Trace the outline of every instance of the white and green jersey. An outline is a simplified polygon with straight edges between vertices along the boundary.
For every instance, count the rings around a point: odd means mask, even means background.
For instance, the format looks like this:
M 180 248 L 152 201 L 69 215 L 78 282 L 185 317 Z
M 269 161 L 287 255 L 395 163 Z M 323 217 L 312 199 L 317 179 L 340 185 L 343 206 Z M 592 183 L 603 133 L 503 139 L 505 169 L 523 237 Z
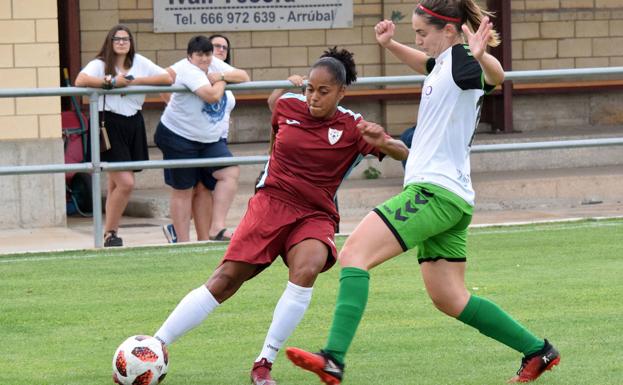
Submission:
M 483 71 L 479 64 L 472 56 L 467 46 L 456 45 L 447 49 L 435 59 L 431 58 L 426 64 L 428 74 L 423 85 L 418 115 L 418 120 L 406 166 L 404 186 L 415 183 L 431 183 L 445 188 L 458 195 L 473 206 L 475 194 L 471 183 L 469 154 L 474 133 L 479 120 L 484 92 L 490 92 L 494 87 L 485 83 Z

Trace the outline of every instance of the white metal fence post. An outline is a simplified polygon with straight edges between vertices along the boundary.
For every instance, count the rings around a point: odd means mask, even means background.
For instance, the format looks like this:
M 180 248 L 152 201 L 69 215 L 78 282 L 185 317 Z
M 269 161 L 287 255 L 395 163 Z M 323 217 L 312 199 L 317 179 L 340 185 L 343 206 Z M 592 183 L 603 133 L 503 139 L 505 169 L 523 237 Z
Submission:
M 99 95 L 96 91 L 89 94 L 90 128 L 89 132 L 91 147 L 91 162 L 93 166 L 92 181 L 92 206 L 93 222 L 94 248 L 103 248 L 103 242 L 102 205 L 101 182 L 100 147 L 99 138 L 100 131 L 98 101 L 99 103 Z

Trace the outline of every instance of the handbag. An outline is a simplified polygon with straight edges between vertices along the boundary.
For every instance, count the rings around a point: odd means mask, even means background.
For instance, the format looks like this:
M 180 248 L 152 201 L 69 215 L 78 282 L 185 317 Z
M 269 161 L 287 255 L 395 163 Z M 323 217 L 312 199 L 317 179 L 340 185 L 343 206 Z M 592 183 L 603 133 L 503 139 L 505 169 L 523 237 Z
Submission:
M 104 152 L 111 149 L 111 145 L 109 137 L 105 123 L 105 119 L 106 95 L 104 95 L 103 105 L 104 105 L 102 113 L 100 117 L 100 133 L 99 138 L 100 152 Z

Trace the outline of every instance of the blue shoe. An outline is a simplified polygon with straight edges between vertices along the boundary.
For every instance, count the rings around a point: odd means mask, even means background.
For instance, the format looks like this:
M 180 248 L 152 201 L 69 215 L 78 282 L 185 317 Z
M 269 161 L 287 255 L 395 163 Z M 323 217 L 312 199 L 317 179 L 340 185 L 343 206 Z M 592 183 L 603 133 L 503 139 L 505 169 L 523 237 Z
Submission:
M 162 226 L 163 231 L 168 243 L 177 243 L 177 237 L 175 229 L 173 225 L 174 224 L 167 224 Z

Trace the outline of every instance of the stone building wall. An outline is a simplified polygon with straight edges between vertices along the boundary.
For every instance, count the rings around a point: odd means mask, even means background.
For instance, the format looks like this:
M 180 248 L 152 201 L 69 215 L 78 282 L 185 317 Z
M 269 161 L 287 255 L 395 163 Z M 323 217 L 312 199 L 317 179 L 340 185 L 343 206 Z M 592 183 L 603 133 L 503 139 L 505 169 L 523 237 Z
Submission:
M 623 0 L 558 0 L 550 1 L 512 0 L 512 41 L 513 70 L 522 70 L 619 66 L 623 66 Z
M 531 70 L 568 68 L 623 66 L 623 0 L 550 0 L 546 1 L 512 0 L 512 62 L 513 70 Z M 602 125 L 623 125 L 623 92 L 618 91 L 576 93 L 562 92 L 544 95 L 527 95 L 515 97 L 513 118 L 515 128 L 522 131 L 531 130 L 554 129 L 569 127 L 582 127 L 589 128 Z
M 397 25 L 396 40 L 413 45 L 414 35 L 411 26 L 411 16 L 416 0 L 354 0 L 354 26 L 350 29 L 322 30 L 256 31 L 226 32 L 233 47 L 233 64 L 249 72 L 253 80 L 281 80 L 294 73 L 304 73 L 326 47 L 336 45 L 347 48 L 355 53 L 360 76 L 411 75 L 412 71 L 378 46 L 374 38 L 373 27 L 380 18 L 395 17 Z M 512 3 L 512 64 L 514 70 L 611 66 L 623 66 L 623 0 L 504 0 Z M 184 57 L 187 40 L 195 33 L 153 33 L 153 0 L 80 0 L 81 14 L 82 64 L 92 59 L 99 48 L 107 30 L 116 23 L 120 22 L 128 25 L 136 35 L 137 51 L 164 67 Z M 370 100 L 365 103 L 355 101 L 345 102 L 346 106 L 384 124 L 390 133 L 396 135 L 416 121 L 418 104 L 417 99 L 397 101 Z M 264 141 L 268 134 L 269 112 L 261 103 L 240 103 L 233 114 L 232 142 Z M 564 107 L 566 95 L 518 97 L 514 118 L 519 129 L 537 129 L 551 126 L 555 120 L 543 120 L 538 113 L 531 118 L 530 109 L 545 105 L 550 97 Z M 150 129 L 154 128 L 161 112 L 161 106 L 145 113 Z M 597 114 L 589 112 L 573 122 L 589 124 Z M 623 119 L 617 114 L 601 119 L 611 124 L 622 124 Z M 569 103 L 569 111 L 577 115 L 577 110 Z M 483 7 L 487 1 L 477 1 Z
M 57 0 L 0 0 L 0 88 L 22 88 L 55 87 L 59 86 L 59 52 L 57 22 Z M 61 137 L 60 97 L 29 97 L 25 98 L 0 98 L 0 166 L 13 166 L 33 164 L 63 163 L 63 147 Z M 31 227 L 65 224 L 65 198 L 64 179 L 62 174 L 43 175 L 0 176 L 0 229 L 20 226 Z

